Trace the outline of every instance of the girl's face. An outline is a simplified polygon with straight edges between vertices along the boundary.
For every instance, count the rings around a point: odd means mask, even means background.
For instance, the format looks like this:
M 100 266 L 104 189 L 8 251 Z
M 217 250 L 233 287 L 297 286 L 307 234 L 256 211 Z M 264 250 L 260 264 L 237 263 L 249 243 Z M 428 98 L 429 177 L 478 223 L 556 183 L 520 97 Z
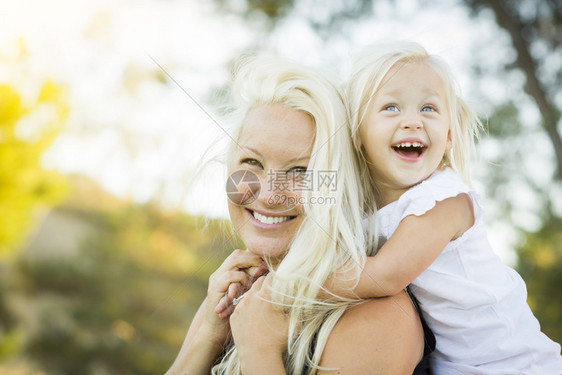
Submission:
M 370 171 L 380 194 L 378 205 L 383 206 L 396 200 L 408 189 L 429 177 L 440 165 L 444 155 L 452 146 L 449 116 L 445 86 L 442 80 L 434 70 L 423 62 L 396 65 L 388 72 L 370 104 L 359 130 L 360 139 L 369 164 Z
M 240 183 L 237 190 L 243 194 L 248 193 L 249 199 L 243 199 L 242 205 L 229 200 L 228 204 L 230 216 L 235 229 L 249 250 L 257 255 L 269 257 L 275 265 L 280 261 L 289 247 L 304 218 L 300 192 L 293 191 L 299 179 L 307 169 L 313 144 L 313 122 L 310 116 L 301 111 L 295 110 L 279 104 L 258 106 L 249 111 L 244 121 L 243 126 L 238 142 L 238 146 L 230 165 L 230 176 L 241 176 L 245 172 L 236 172 L 247 169 L 245 181 L 251 181 L 254 174 L 258 178 L 260 190 L 258 194 L 256 182 Z M 251 196 L 255 193 L 255 199 Z

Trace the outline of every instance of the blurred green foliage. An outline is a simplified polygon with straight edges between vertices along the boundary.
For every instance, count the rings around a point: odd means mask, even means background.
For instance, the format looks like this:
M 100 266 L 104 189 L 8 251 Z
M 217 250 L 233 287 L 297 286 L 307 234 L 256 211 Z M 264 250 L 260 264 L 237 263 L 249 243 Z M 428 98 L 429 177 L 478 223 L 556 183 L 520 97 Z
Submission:
M 526 282 L 528 293 L 528 302 L 540 323 L 542 331 L 555 341 L 562 342 L 562 322 L 561 318 L 562 312 L 562 275 L 560 271 L 562 264 L 562 219 L 554 217 L 547 221 L 537 233 L 530 233 L 526 235 L 522 244 L 517 250 L 518 256 L 517 269 Z
M 75 252 L 61 254 L 54 239 L 52 245 L 48 244 L 53 233 L 38 233 L 39 244 L 32 243 L 14 265 L 1 269 L 0 298 L 0 364 L 0 374 L 33 374 L 38 372 L 52 374 L 163 374 L 171 364 L 178 352 L 192 317 L 205 296 L 208 277 L 219 265 L 235 244 L 223 221 L 203 219 L 161 209 L 152 204 L 138 205 L 115 200 L 90 186 L 86 191 L 74 192 L 72 197 L 53 211 L 46 220 L 46 225 L 57 217 L 57 223 L 80 221 L 88 229 L 76 245 Z M 73 235 L 61 224 L 58 235 Z M 90 185 L 81 181 L 78 185 Z

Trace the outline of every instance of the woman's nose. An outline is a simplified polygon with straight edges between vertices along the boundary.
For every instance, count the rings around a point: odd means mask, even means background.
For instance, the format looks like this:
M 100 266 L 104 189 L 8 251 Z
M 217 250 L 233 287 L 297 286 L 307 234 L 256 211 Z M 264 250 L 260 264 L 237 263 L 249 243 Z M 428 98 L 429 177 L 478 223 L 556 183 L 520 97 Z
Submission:
M 291 180 L 284 171 L 279 171 L 271 170 L 261 180 L 261 189 L 257 200 L 266 207 L 275 207 L 289 204 L 289 199 L 293 194 L 293 186 L 291 186 Z

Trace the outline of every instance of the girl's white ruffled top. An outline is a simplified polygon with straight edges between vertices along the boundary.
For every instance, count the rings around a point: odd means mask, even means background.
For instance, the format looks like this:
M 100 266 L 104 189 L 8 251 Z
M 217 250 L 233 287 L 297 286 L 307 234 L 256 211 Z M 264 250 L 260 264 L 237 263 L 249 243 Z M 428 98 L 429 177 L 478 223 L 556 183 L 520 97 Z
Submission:
M 471 197 L 474 211 L 475 224 L 457 239 L 449 243 L 432 265 L 412 282 L 410 289 L 418 300 L 428 324 L 436 336 L 436 349 L 433 355 L 432 366 L 435 374 L 493 374 L 562 375 L 562 358 L 560 354 L 560 345 L 554 342 L 541 332 L 539 324 L 526 302 L 527 293 L 525 283 L 516 271 L 504 265 L 492 250 L 483 223 L 483 211 L 477 194 L 466 185 L 457 173 L 449 168 L 436 172 L 426 180 L 408 190 L 396 201 L 378 211 L 380 234 L 388 239 L 396 229 L 403 218 L 410 215 L 421 215 L 435 206 L 436 202 L 465 193 Z

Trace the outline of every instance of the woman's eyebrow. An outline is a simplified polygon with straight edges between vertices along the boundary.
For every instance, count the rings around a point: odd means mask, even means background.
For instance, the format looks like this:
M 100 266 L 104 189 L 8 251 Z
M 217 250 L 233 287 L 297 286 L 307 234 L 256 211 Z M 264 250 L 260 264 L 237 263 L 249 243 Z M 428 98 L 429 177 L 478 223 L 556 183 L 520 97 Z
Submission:
M 263 156 L 258 150 L 253 148 L 249 146 L 241 146 L 241 149 L 245 150 L 243 151 L 248 151 L 248 150 L 257 155 L 261 157 L 263 157 Z
M 308 161 L 310 160 L 310 156 L 302 156 L 304 157 L 300 157 L 294 158 L 289 160 L 289 163 L 296 163 L 304 161 Z

